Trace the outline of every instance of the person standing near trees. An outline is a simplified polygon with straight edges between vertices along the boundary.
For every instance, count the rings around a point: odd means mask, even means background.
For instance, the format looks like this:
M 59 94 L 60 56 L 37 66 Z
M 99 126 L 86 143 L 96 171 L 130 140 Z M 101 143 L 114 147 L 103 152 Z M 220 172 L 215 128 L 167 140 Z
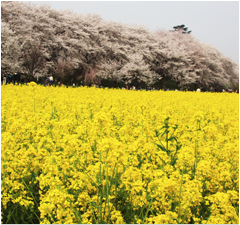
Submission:
M 45 86 L 49 86 L 49 77 L 47 77 L 47 79 L 45 81 Z
M 50 75 L 49 80 L 50 86 L 52 86 L 53 82 L 53 77 L 51 76 Z
M 137 89 L 140 90 L 141 90 L 141 81 L 139 81 L 138 84 Z
M 7 79 L 7 83 L 11 83 L 12 81 L 12 75 L 8 74 Z
M 3 79 L 3 83 L 6 84 L 7 79 L 6 74 L 4 74 Z
M 133 81 L 131 81 L 130 86 L 131 89 L 133 86 Z

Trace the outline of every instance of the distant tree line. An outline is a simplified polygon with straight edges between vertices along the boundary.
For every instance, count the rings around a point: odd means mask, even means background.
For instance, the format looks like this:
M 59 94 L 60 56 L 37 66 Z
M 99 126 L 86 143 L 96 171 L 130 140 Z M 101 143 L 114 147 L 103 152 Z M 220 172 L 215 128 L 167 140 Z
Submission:
M 188 27 L 184 27 L 186 26 L 183 24 L 182 25 L 178 25 L 173 27 L 174 29 L 174 31 L 182 31 L 183 34 L 189 34 L 193 31 L 188 31 Z
M 1 41 L 1 72 L 4 74 L 17 72 L 28 76 L 32 79 L 44 77 L 51 75 L 57 80 L 66 83 L 74 82 L 86 85 L 97 84 L 116 85 L 142 82 L 142 85 L 164 87 L 172 83 L 178 87 L 188 87 L 194 84 L 194 87 L 227 86 L 238 83 L 238 64 L 218 51 L 216 48 L 198 41 L 184 25 L 175 26 L 173 31 L 159 30 L 151 33 L 146 27 L 134 25 L 128 25 L 116 22 L 104 21 L 99 15 L 93 14 L 80 15 L 66 10 L 58 11 L 53 9 L 48 5 L 39 5 L 13 1 L 1 2 Z

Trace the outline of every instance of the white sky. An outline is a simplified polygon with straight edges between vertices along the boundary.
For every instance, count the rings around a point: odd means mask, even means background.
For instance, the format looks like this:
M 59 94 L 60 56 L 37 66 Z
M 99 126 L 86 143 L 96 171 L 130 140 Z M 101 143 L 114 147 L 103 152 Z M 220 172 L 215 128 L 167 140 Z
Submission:
M 184 24 L 189 30 L 193 30 L 191 34 L 204 43 L 209 44 L 216 48 L 225 55 L 231 58 L 239 64 L 239 1 L 30 1 L 37 4 L 46 3 L 51 4 L 51 7 L 58 10 L 63 9 L 69 9 L 80 14 L 91 13 L 99 14 L 104 20 L 110 20 L 127 24 L 134 24 L 145 25 L 151 31 L 161 29 L 172 30 L 174 26 Z

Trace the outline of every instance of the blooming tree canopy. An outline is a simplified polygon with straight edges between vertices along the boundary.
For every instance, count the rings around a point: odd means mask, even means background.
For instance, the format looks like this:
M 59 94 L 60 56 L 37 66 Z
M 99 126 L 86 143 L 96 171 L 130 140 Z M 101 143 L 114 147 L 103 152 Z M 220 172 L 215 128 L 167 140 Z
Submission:
M 32 72 L 28 72 L 36 76 L 35 71 L 41 76 L 57 71 L 56 76 L 61 77 L 56 69 L 60 64 L 58 63 L 68 61 L 73 67 L 86 75 L 93 74 L 99 79 L 110 79 L 127 83 L 136 80 L 151 84 L 163 78 L 173 80 L 181 85 L 196 83 L 204 86 L 217 85 L 225 85 L 230 82 L 238 83 L 238 64 L 218 51 L 217 49 L 209 45 L 202 43 L 191 34 L 184 34 L 182 29 L 176 29 L 173 31 L 159 30 L 151 33 L 146 27 L 137 25 L 129 25 L 111 21 L 104 21 L 100 15 L 94 14 L 81 15 L 67 10 L 58 11 L 45 4 L 38 6 L 35 4 L 12 1 L 14 2 L 1 2 L 2 30 L 2 70 L 10 71 L 17 70 L 20 72 L 26 71 L 26 60 L 31 58 L 31 51 L 29 51 L 29 43 L 42 43 L 38 45 L 38 52 L 41 56 L 38 60 L 45 62 L 44 67 L 39 67 Z M 25 54 L 25 62 L 21 56 Z M 65 71 L 65 74 L 70 74 Z

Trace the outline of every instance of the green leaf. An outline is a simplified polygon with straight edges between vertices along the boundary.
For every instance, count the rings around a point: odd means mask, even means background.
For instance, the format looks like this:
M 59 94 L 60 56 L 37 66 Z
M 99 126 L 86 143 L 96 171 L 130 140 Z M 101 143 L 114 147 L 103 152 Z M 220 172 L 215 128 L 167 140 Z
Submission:
M 174 166 L 177 160 L 177 158 L 173 158 L 170 164 L 170 165 Z
M 169 133 L 170 131 L 166 129 L 162 134 L 161 137 L 165 134 Z
M 156 129 L 155 128 L 156 137 L 159 137 L 160 134 L 158 130 Z
M 176 145 L 176 151 L 180 150 L 182 146 L 183 145 Z
M 174 152 L 167 149 L 161 145 L 155 143 L 153 143 L 159 147 L 157 148 L 159 148 L 163 151 L 167 152 L 167 153 L 169 156 L 171 152 Z
M 173 136 L 169 138 L 168 141 L 172 141 L 173 140 L 177 141 L 176 137 Z

